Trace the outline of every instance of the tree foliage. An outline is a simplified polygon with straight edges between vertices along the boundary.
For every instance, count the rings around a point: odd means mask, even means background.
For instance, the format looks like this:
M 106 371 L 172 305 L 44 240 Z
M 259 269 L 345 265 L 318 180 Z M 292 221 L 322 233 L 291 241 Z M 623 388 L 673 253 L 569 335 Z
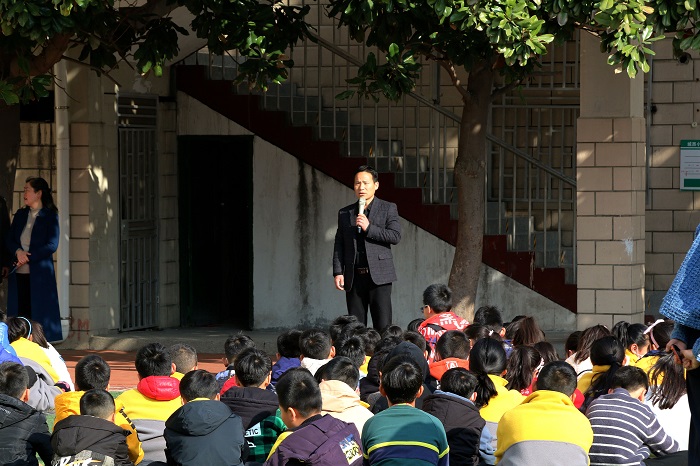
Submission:
M 286 66 L 292 65 L 283 53 L 306 35 L 307 27 L 303 19 L 309 7 L 286 6 L 276 0 L 263 1 L 251 0 L 149 0 L 145 1 L 83 0 L 0 0 L 0 99 L 9 105 L 45 95 L 52 67 L 72 48 L 78 48 L 77 60 L 91 67 L 99 73 L 108 72 L 121 63 L 132 63 L 139 72 L 161 75 L 165 64 L 178 55 L 178 34 L 189 34 L 185 26 L 190 26 L 198 38 L 205 38 L 212 52 L 223 53 L 235 49 L 246 58 L 241 66 L 241 79 L 247 79 L 254 85 L 265 87 L 267 82 L 279 82 L 286 78 Z M 168 13 L 177 6 L 185 6 L 196 17 L 191 25 L 175 25 Z

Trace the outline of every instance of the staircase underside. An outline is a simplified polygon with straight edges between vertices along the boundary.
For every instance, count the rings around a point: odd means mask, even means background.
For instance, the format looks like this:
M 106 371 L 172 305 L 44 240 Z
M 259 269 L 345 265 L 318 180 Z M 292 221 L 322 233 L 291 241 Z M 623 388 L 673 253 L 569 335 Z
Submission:
M 337 141 L 324 141 L 316 139 L 310 126 L 293 126 L 286 112 L 263 109 L 259 95 L 236 94 L 231 81 L 207 79 L 205 66 L 176 66 L 176 88 L 255 134 L 341 183 L 352 189 L 352 175 L 357 167 L 368 162 L 367 157 L 351 157 L 341 156 L 341 143 Z M 482 262 L 539 293 L 571 311 L 576 313 L 576 285 L 565 284 L 563 268 L 534 268 L 534 253 L 508 251 L 506 235 L 484 236 L 484 242 Z M 450 206 L 441 204 L 423 204 L 421 188 L 402 188 L 395 186 L 394 173 L 381 173 L 381 198 L 398 204 L 401 217 L 454 246 L 457 239 L 457 221 L 450 218 Z

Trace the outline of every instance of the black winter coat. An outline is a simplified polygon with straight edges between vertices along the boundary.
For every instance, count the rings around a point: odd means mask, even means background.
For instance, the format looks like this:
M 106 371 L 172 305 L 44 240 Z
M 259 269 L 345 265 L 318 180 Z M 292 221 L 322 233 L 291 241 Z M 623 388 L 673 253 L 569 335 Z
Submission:
M 221 401 L 227 405 L 233 413 L 241 417 L 244 429 L 248 429 L 270 416 L 275 414 L 279 406 L 277 394 L 271 391 L 255 387 L 232 387 L 221 396 Z
M 86 461 L 89 455 L 92 459 L 91 464 L 101 464 L 104 456 L 112 458 L 116 466 L 134 466 L 129 459 L 126 437 L 131 433 L 107 420 L 91 416 L 81 415 L 71 415 L 55 424 L 51 439 L 51 443 L 56 457 L 63 458 L 74 458 L 82 452 L 81 459 Z
M 450 463 L 457 465 L 477 465 L 480 460 L 479 450 L 481 434 L 486 422 L 481 416 L 478 409 L 473 403 L 447 394 L 437 393 L 429 396 L 424 400 L 422 410 L 438 418 L 444 425 L 450 450 Z
M 168 465 L 175 466 L 243 466 L 244 432 L 241 418 L 235 414 L 222 402 L 215 400 L 195 400 L 184 405 L 173 413 L 165 424 L 164 436 L 167 447 L 165 452 Z
M 48 429 L 45 416 L 22 401 L 4 394 L 0 394 L 0 464 L 4 466 L 30 466 L 39 465 L 36 456 L 37 452 L 45 464 L 50 464 L 52 457 L 52 451 Z

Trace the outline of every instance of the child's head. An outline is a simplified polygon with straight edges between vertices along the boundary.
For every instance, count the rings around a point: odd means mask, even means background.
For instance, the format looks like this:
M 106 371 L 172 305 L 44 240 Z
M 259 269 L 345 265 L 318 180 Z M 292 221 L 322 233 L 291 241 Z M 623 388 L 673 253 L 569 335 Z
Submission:
M 580 363 L 590 357 L 591 349 L 594 342 L 603 337 L 611 335 L 611 334 L 608 328 L 602 325 L 595 325 L 597 326 L 590 327 L 583 331 L 578 343 L 576 354 L 574 360 L 576 363 Z
M 542 341 L 532 345 L 539 353 L 541 357 L 545 364 L 555 361 L 560 360 L 556 350 L 550 342 L 546 341 Z
M 83 357 L 76 363 L 75 370 L 75 386 L 78 391 L 86 391 L 96 389 L 106 390 L 109 385 L 111 370 L 109 365 L 99 355 L 91 354 Z
M 388 336 L 396 336 L 400 338 L 403 336 L 403 330 L 400 326 L 396 325 L 388 325 L 383 331 L 381 335 L 382 339 Z M 423 319 L 418 319 L 422 322 Z
M 465 333 L 457 330 L 450 330 L 441 335 L 436 344 L 436 351 L 440 358 L 441 359 L 454 358 L 466 360 L 469 358 L 470 346 L 469 340 Z
M 616 323 L 612 330 L 612 334 L 622 343 L 625 348 L 638 357 L 644 356 L 649 350 L 651 342 L 647 332 L 646 334 L 647 326 L 641 323 L 631 324 L 625 321 Z
M 320 389 L 317 382 L 308 370 L 300 367 L 296 367 L 288 370 L 281 376 L 275 387 L 277 392 L 282 420 L 286 426 L 290 429 L 296 428 L 307 419 L 312 416 L 320 413 L 322 408 L 322 398 Z
M 172 362 L 175 366 L 175 371 L 185 374 L 193 370 L 197 369 L 198 361 L 197 353 L 196 349 L 189 345 L 185 344 L 175 344 L 167 348 L 171 357 Z
M 611 380 L 610 389 L 622 388 L 628 391 L 632 397 L 643 401 L 646 393 L 649 388 L 649 382 L 647 374 L 640 368 L 633 366 L 625 366 L 617 370 Z
M 330 336 L 324 331 L 317 329 L 310 329 L 303 332 L 300 337 L 299 343 L 301 354 L 304 358 L 310 358 L 319 360 L 328 359 L 334 356 L 331 353 L 333 347 L 332 346 Z
M 28 392 L 29 377 L 27 372 L 23 366 L 19 364 L 11 362 L 5 362 L 0 364 L 0 393 L 26 402 L 28 399 Z
M 349 358 L 342 356 L 336 356 L 317 371 L 317 377 L 320 373 L 321 380 L 337 380 L 343 382 L 354 390 L 357 389 L 359 380 L 359 372 L 356 365 Z
M 421 395 L 423 390 L 423 375 L 420 367 L 415 363 L 411 357 L 403 355 L 393 357 L 384 363 L 380 380 L 380 392 L 387 397 L 390 406 L 401 403 L 413 404 L 415 399 Z
M 230 336 L 226 341 L 224 345 L 225 360 L 224 364 L 228 365 L 233 364 L 237 355 L 245 349 L 255 347 L 255 342 L 249 337 L 243 334 L 239 334 L 234 336 Z
M 536 371 L 541 368 L 540 365 L 542 359 L 539 352 L 533 347 L 529 346 L 515 346 L 507 363 L 505 378 L 508 382 L 507 389 L 520 391 L 529 388 L 535 376 Z
M 419 327 L 425 320 L 424 318 L 418 318 L 409 322 L 406 329 L 408 331 L 417 331 Z
M 514 333 L 512 341 L 514 346 L 523 345 L 527 345 L 531 346 L 540 341 L 544 341 L 545 337 L 544 333 L 540 328 L 533 317 L 526 317 L 519 321 L 519 325 L 517 329 Z
M 501 376 L 505 372 L 507 359 L 505 351 L 501 342 L 491 338 L 485 338 L 477 341 L 471 349 L 469 358 L 470 364 L 470 370 L 477 376 L 478 382 L 476 389 L 477 396 L 474 402 L 480 408 L 486 406 L 491 398 L 497 395 L 497 391 L 495 385 L 488 375 Z
M 623 347 L 619 340 L 613 336 L 605 336 L 593 342 L 590 352 L 591 363 L 598 366 L 609 365 L 617 365 L 621 366 L 625 357 L 625 352 Z
M 572 396 L 577 386 L 577 376 L 575 371 L 571 365 L 563 361 L 554 361 L 544 366 L 540 372 L 536 384 L 536 390 L 548 390 L 562 393 L 568 397 Z
M 364 362 L 366 354 L 363 340 L 359 337 L 353 336 L 342 342 L 336 352 L 336 357 L 343 356 L 349 359 L 354 364 L 356 368 L 359 368 Z
M 345 326 L 354 323 L 359 323 L 357 317 L 353 315 L 346 314 L 336 317 L 331 323 L 329 329 L 329 333 L 331 338 L 333 342 L 337 341 L 339 337 Z
M 426 288 L 423 293 L 423 311 L 424 317 L 428 318 L 431 315 L 438 314 L 451 311 L 452 305 L 452 291 L 446 284 L 433 284 Z
M 79 405 L 81 415 L 86 415 L 108 420 L 113 422 L 115 414 L 115 403 L 114 399 L 110 393 L 103 389 L 92 389 L 85 392 L 80 399 Z
M 403 340 L 414 344 L 423 352 L 427 352 L 427 343 L 424 336 L 416 331 L 405 331 L 402 336 Z
M 253 348 L 248 348 L 239 354 L 234 364 L 235 376 L 241 387 L 255 387 L 264 388 L 269 384 L 272 370 L 272 363 L 268 355 L 263 351 Z
M 576 353 L 578 348 L 580 338 L 584 331 L 575 331 L 570 334 L 567 338 L 564 349 L 566 358 Z
M 141 348 L 136 355 L 135 366 L 140 379 L 151 376 L 170 376 L 172 373 L 172 363 L 170 355 L 165 347 L 159 343 L 151 343 Z
M 279 357 L 292 358 L 298 358 L 301 354 L 299 347 L 299 339 L 302 333 L 300 330 L 292 329 L 280 334 L 277 338 L 277 350 Z
M 372 356 L 374 353 L 374 349 L 381 339 L 382 338 L 379 332 L 372 328 L 368 328 L 366 334 L 365 332 L 362 336 L 365 344 L 365 348 L 366 356 Z
M 505 334 L 505 330 L 502 315 L 499 309 L 494 306 L 483 306 L 476 310 L 472 324 L 480 325 L 486 327 L 490 330 L 499 334 L 502 338 Z
M 674 321 L 659 319 L 648 327 L 646 331 L 650 338 L 652 347 L 651 349 L 664 350 L 671 338 L 671 336 L 674 326 Z
M 11 317 L 7 319 L 8 334 L 8 338 L 10 342 L 14 342 L 20 338 L 30 339 L 32 332 L 32 326 L 29 320 L 23 317 Z
M 462 397 L 473 400 L 475 397 L 475 389 L 478 383 L 477 378 L 473 373 L 461 367 L 458 367 L 447 370 L 442 377 L 440 383 L 440 389 L 445 392 L 449 392 Z
M 500 335 L 486 326 L 478 324 L 473 324 L 464 329 L 464 332 L 468 339 L 470 343 L 470 347 L 473 347 L 476 341 L 485 338 L 500 338 Z
M 205 370 L 193 370 L 184 375 L 179 385 L 180 394 L 184 402 L 189 402 L 199 398 L 204 398 L 212 400 L 219 399 L 219 388 L 214 374 L 210 373 Z

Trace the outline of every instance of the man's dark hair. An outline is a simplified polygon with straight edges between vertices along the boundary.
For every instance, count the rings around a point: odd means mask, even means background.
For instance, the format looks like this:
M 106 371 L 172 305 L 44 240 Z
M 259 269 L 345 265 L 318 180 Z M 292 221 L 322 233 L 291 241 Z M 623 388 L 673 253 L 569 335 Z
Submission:
M 272 370 L 272 363 L 268 355 L 263 351 L 253 348 L 247 348 L 238 355 L 234 364 L 235 374 L 243 387 L 258 387 L 263 383 Z
M 442 313 L 450 311 L 452 307 L 452 291 L 446 284 L 433 284 L 428 286 L 423 293 L 423 305 L 429 305 L 435 313 Z
M 194 369 L 198 362 L 197 352 L 195 348 L 187 344 L 178 343 L 173 345 L 168 348 L 172 361 L 175 365 L 177 371 L 184 374 Z
M 141 348 L 136 355 L 135 366 L 138 373 L 141 378 L 152 376 L 170 376 L 172 372 L 172 361 L 169 353 L 165 347 L 159 343 L 151 343 Z
M 336 317 L 331 323 L 329 329 L 329 333 L 331 338 L 333 342 L 337 341 L 344 327 L 350 324 L 359 322 L 356 316 L 347 314 Z
M 22 396 L 28 387 L 29 377 L 27 371 L 21 364 L 10 362 L 5 362 L 0 365 L 0 394 L 2 394 L 18 399 Z
M 622 388 L 630 392 L 643 388 L 648 391 L 649 387 L 649 382 L 647 374 L 640 368 L 635 366 L 624 366 L 616 371 L 612 379 L 610 388 L 614 389 L 617 388 Z
M 277 338 L 277 351 L 281 357 L 292 358 L 298 358 L 301 354 L 299 347 L 299 339 L 302 333 L 300 330 L 292 329 L 280 334 Z
M 367 356 L 372 356 L 374 353 L 374 349 L 381 339 L 382 338 L 379 332 L 373 328 L 368 328 L 366 333 L 361 336 L 365 343 L 365 352 Z
M 337 380 L 345 383 L 354 390 L 358 387 L 359 377 L 359 372 L 357 366 L 349 358 L 342 356 L 337 356 L 323 366 L 323 380 Z
M 229 364 L 233 364 L 236 356 L 245 349 L 249 348 L 253 348 L 256 346 L 254 341 L 249 336 L 242 334 L 231 336 L 225 341 L 224 348 L 224 352 Z
M 305 418 L 321 412 L 322 406 L 322 398 L 320 389 L 317 382 L 308 370 L 300 367 L 296 367 L 288 370 L 282 375 L 275 386 L 277 393 L 280 407 L 284 409 L 293 408 L 298 411 L 301 416 Z
M 339 347 L 336 352 L 336 356 L 343 356 L 347 358 L 358 368 L 363 364 L 366 356 L 363 340 L 359 337 L 353 336 L 341 342 Z
M 414 401 L 418 395 L 419 390 L 423 383 L 423 375 L 420 368 L 410 357 L 403 355 L 399 355 L 393 357 L 383 365 L 380 384 L 387 398 L 392 404 L 405 403 L 410 403 Z
M 440 380 L 440 388 L 442 391 L 452 393 L 465 398 L 469 399 L 475 391 L 478 381 L 476 375 L 465 369 L 460 367 L 456 367 L 448 370 L 445 372 Z
M 372 166 L 368 165 L 363 165 L 359 167 L 358 167 L 354 175 L 355 177 L 358 173 L 365 172 L 370 173 L 372 176 L 374 183 L 378 182 L 378 173 Z
M 456 330 L 450 330 L 441 335 L 436 344 L 436 351 L 442 359 L 453 358 L 468 360 L 471 348 L 469 340 L 464 332 Z
M 481 306 L 476 312 L 473 320 L 473 324 L 484 326 L 498 333 L 504 326 L 502 315 L 499 309 L 494 306 Z
M 191 371 L 184 375 L 179 385 L 180 394 L 184 400 L 191 401 L 197 398 L 203 398 L 214 399 L 219 392 L 218 384 L 216 380 L 215 375 L 205 370 L 197 370 Z
M 115 403 L 114 399 L 110 393 L 103 389 L 90 389 L 84 393 L 80 399 L 79 406 L 81 415 L 87 415 L 105 419 L 107 419 L 115 413 Z
M 106 390 L 109 385 L 111 371 L 110 367 L 102 357 L 96 354 L 91 354 L 83 357 L 76 363 L 75 370 L 75 386 L 77 390 L 86 391 L 96 389 Z
M 418 346 L 421 351 L 426 351 L 427 347 L 427 343 L 424 336 L 419 333 L 415 331 L 408 331 L 408 330 L 403 333 L 402 340 L 412 343 L 417 346 Z
M 559 392 L 569 397 L 573 394 L 577 387 L 577 376 L 575 371 L 571 365 L 563 361 L 554 361 L 545 365 L 539 373 L 536 385 L 537 390 L 547 390 Z
M 301 354 L 305 357 L 321 360 L 328 359 L 332 345 L 330 337 L 327 333 L 319 329 L 311 329 L 304 331 L 300 337 L 299 343 Z

